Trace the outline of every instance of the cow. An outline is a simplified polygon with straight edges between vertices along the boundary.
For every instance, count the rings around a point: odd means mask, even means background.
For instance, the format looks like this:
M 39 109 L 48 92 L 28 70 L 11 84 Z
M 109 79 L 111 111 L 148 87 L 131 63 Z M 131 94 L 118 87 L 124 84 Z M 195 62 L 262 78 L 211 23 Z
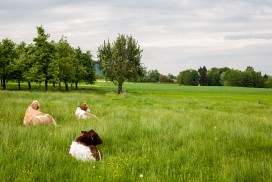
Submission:
M 27 109 L 25 113 L 25 115 L 23 120 L 23 124 L 27 126 L 32 125 L 46 125 L 50 124 L 57 125 L 55 120 L 54 119 L 50 114 L 46 114 L 40 111 L 41 106 L 37 100 L 34 100 L 30 106 Z
M 92 115 L 88 105 L 85 103 L 81 105 L 77 107 L 77 108 L 75 112 L 75 116 L 79 119 L 84 119 L 93 118 L 97 118 L 93 113 Z
M 96 146 L 103 143 L 102 139 L 99 136 L 95 131 L 91 129 L 90 131 L 81 131 L 82 135 L 74 140 L 71 145 L 70 147 L 69 154 L 76 158 L 77 159 L 83 161 L 101 161 L 102 159 L 100 152 Z

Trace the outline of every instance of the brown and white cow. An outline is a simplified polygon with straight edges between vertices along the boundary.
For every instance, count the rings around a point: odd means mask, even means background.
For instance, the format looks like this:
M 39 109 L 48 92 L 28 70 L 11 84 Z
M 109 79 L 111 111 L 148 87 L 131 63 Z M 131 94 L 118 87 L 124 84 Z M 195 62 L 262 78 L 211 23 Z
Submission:
M 102 159 L 101 156 L 100 152 L 96 146 L 103 143 L 102 139 L 99 136 L 94 130 L 89 130 L 91 131 L 81 131 L 82 135 L 74 140 L 71 145 L 70 147 L 69 154 L 70 154 L 77 159 L 83 161 L 99 161 Z
M 56 125 L 56 122 L 53 117 L 49 114 L 42 113 L 40 110 L 41 107 L 38 101 L 34 100 L 32 103 L 27 109 L 25 113 L 24 119 L 23 121 L 24 125 L 46 125 L 51 124 Z
M 85 103 L 77 107 L 76 111 L 75 112 L 75 116 L 80 119 L 96 118 L 97 118 L 93 113 L 92 115 L 88 105 Z

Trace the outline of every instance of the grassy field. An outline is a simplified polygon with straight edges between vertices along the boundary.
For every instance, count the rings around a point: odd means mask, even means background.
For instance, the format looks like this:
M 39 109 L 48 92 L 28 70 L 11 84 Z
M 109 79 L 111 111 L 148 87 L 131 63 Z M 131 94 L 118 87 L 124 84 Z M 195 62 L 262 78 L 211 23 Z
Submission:
M 48 93 L 43 92 L 43 88 L 33 85 L 34 90 L 28 91 L 26 85 L 22 85 L 22 91 L 15 90 L 17 86 L 9 83 L 7 91 L 0 90 L 0 181 L 158 181 L 206 181 L 272 181 L 272 89 L 243 88 L 231 87 L 189 87 L 170 84 L 143 84 L 125 83 L 124 88 L 128 94 L 117 95 L 115 86 L 110 83 L 99 82 L 94 85 L 79 85 L 80 89 L 67 92 L 60 92 L 51 87 Z M 80 162 L 71 157 L 68 153 L 71 142 L 80 135 L 80 131 L 94 129 L 105 142 L 98 146 L 102 154 L 103 162 Z M 42 106 L 42 111 L 53 115 L 59 126 L 45 126 L 27 127 L 23 126 L 23 119 L 26 108 L 34 100 L 38 100 Z M 101 119 L 79 120 L 75 118 L 74 113 L 77 106 L 86 101 L 91 108 L 92 112 Z

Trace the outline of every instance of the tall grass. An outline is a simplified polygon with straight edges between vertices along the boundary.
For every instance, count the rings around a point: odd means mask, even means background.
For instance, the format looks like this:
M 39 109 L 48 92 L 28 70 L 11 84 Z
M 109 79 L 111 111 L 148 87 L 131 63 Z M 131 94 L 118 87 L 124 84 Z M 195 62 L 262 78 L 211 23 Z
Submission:
M 0 148 L 0 181 L 142 181 L 272 181 L 272 119 L 272 89 L 262 89 L 222 87 L 188 87 L 166 84 L 139 84 L 125 83 L 124 88 L 128 93 L 119 95 L 115 93 L 116 89 L 112 84 L 100 82 L 92 86 L 80 85 L 78 90 L 73 90 L 69 92 L 59 92 L 51 88 L 50 92 L 45 93 L 37 87 L 32 91 L 18 91 L 14 89 L 0 92 L 0 135 L 1 139 Z M 103 162 L 80 162 L 71 157 L 68 153 L 71 142 L 80 135 L 81 130 L 95 129 L 104 141 L 102 145 L 98 146 L 102 154 Z M 46 126 L 26 127 L 22 125 L 25 109 L 33 100 L 38 100 L 42 106 L 42 111 L 53 115 L 59 126 Z M 79 120 L 74 117 L 76 106 L 86 101 L 90 106 L 92 111 L 100 119 Z M 7 86 L 12 89 L 12 84 Z

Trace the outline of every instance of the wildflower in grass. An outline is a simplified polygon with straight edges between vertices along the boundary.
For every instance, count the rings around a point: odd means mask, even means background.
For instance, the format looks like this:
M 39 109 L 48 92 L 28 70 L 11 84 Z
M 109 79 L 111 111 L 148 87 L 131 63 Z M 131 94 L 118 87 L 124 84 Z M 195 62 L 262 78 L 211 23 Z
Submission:
M 142 178 L 143 178 L 143 174 L 140 174 L 139 177 Z
M 95 167 L 97 166 L 93 166 L 93 169 L 97 168 Z

